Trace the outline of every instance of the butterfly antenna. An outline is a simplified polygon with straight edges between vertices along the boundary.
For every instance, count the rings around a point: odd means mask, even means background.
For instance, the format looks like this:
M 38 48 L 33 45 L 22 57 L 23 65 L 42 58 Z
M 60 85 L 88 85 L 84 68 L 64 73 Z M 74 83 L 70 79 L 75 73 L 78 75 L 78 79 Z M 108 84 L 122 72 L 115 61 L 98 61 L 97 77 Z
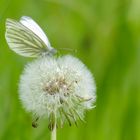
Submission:
M 64 50 L 71 51 L 77 53 L 77 50 L 76 49 L 66 48 L 60 48 L 57 50 Z

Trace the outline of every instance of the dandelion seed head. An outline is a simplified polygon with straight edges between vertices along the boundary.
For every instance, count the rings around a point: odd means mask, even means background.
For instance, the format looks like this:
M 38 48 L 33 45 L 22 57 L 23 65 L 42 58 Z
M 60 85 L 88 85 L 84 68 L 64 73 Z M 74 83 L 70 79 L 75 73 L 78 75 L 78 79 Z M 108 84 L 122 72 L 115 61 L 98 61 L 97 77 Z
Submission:
M 20 99 L 23 105 L 26 110 L 33 113 L 40 117 L 46 117 L 50 118 L 51 114 L 55 114 L 57 120 L 63 123 L 66 119 L 70 123 L 79 119 L 83 119 L 85 110 L 91 109 L 93 106 L 96 99 L 96 93 L 95 95 L 96 88 L 94 80 L 92 75 L 85 65 L 78 59 L 72 56 L 68 55 L 57 58 L 47 56 L 39 58 L 36 60 L 28 64 L 25 68 L 20 80 L 19 89 Z

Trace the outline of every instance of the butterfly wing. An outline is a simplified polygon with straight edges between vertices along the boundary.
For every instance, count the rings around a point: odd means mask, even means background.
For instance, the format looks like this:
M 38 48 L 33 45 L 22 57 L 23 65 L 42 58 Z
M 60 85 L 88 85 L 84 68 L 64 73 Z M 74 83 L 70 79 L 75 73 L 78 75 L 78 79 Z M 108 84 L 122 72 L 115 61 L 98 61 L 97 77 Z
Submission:
M 33 25 L 30 21 L 27 25 L 28 20 L 25 21 L 26 18 L 22 18 L 20 22 L 14 21 L 16 20 L 8 19 L 7 18 L 6 25 L 6 32 L 5 36 L 8 44 L 11 49 L 17 53 L 23 56 L 30 57 L 37 57 L 41 55 L 42 53 L 49 52 L 49 48 L 42 38 L 41 37 L 41 36 L 43 32 L 38 25 L 34 22 L 33 22 L 34 24 Z M 34 30 L 33 28 L 34 26 Z M 36 28 L 37 27 L 39 28 Z
M 39 38 L 40 37 L 41 40 L 44 41 L 44 42 L 48 48 L 49 49 L 51 50 L 52 48 L 50 44 L 49 40 L 46 35 L 43 31 L 35 21 L 29 17 L 25 16 L 23 16 L 22 18 L 21 16 L 20 23 L 21 23 L 36 34 Z

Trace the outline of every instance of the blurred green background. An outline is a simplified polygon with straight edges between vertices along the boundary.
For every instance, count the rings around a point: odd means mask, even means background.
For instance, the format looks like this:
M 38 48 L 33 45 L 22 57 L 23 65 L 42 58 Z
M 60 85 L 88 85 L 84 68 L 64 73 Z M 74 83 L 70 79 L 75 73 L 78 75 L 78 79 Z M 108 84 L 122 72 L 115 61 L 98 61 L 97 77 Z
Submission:
M 86 113 L 85 120 L 88 121 L 84 124 L 80 123 L 78 127 L 75 126 L 69 127 L 67 123 L 62 129 L 58 129 L 58 140 L 140 140 L 140 1 L 138 0 L 69 0 L 0 0 L 0 140 L 50 140 L 50 133 L 47 127 L 47 120 L 41 120 L 38 129 L 31 128 L 32 117 L 23 109 L 18 97 L 18 85 L 19 77 L 23 69 L 25 64 L 32 60 L 17 55 L 9 49 L 4 38 L 5 28 L 5 20 L 9 17 L 17 20 L 24 15 L 31 16 L 43 29 L 46 32 L 53 47 L 57 49 L 62 48 L 70 48 L 78 52 L 71 51 L 60 51 L 62 55 L 70 53 L 80 58 L 88 67 L 93 72 L 97 86 L 97 97 L 96 108 L 93 110 Z

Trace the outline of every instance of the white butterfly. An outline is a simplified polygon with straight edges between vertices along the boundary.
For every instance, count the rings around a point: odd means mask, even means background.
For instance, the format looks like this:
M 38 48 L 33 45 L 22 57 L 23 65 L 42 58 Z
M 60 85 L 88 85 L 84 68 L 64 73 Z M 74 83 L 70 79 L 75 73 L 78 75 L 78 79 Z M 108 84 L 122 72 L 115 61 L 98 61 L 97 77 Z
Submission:
M 50 43 L 47 37 L 40 27 L 39 26 L 34 20 L 29 17 L 23 16 L 20 20 L 19 22 L 15 21 L 16 20 L 8 19 L 6 21 L 6 31 L 5 36 L 8 44 L 10 48 L 18 54 L 23 55 L 21 56 L 32 57 L 37 57 L 44 54 L 52 54 L 56 53 L 56 51 L 55 49 L 51 47 Z

